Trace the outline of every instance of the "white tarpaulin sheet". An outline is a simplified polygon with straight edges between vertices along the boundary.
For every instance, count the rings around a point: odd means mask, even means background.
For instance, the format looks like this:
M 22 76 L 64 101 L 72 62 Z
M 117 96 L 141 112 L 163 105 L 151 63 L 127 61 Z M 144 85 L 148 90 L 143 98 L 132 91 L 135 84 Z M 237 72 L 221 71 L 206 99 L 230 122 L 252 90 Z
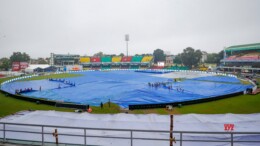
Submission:
M 78 113 L 74 113 L 51 111 L 34 111 L 32 112 L 23 112 L 0 119 L 0 122 L 29 124 L 62 126 L 75 127 L 95 128 L 118 129 L 147 130 L 157 130 L 170 131 L 170 115 L 161 115 L 151 114 L 145 115 L 123 114 L 98 114 Z M 189 114 L 185 115 L 174 115 L 174 131 L 187 131 L 220 132 L 226 132 L 224 129 L 224 124 L 234 124 L 234 132 L 260 132 L 260 114 L 226 114 L 210 115 Z M 109 145 L 117 146 L 125 145 L 123 146 L 131 145 L 131 140 L 129 139 L 105 138 L 87 137 L 87 145 Z M 230 134 L 183 134 L 183 140 L 206 140 L 225 141 L 230 140 Z M 131 134 L 130 131 L 91 130 L 87 129 L 86 131 L 86 135 L 91 136 L 104 136 L 130 138 Z M 35 141 L 41 141 L 42 137 L 41 134 L 22 133 L 12 132 L 7 132 L 6 137 L 8 139 L 17 139 Z M 131 135 L 135 138 L 140 138 L 169 139 L 169 133 L 149 132 L 134 132 Z M 168 146 L 170 141 L 148 140 L 133 139 L 133 146 L 141 146 L 145 145 L 154 146 Z M 84 138 L 79 136 L 65 136 L 59 135 L 59 143 L 84 144 Z M 199 146 L 204 145 L 211 146 L 229 146 L 230 142 L 189 142 L 183 142 L 183 146 Z M 26 131 L 41 132 L 41 127 L 5 125 L 6 130 L 19 130 Z M 260 134 L 248 135 L 250 134 L 242 134 L 238 135 L 234 135 L 234 140 L 247 141 L 260 141 Z M 69 134 L 84 135 L 84 130 L 80 129 L 62 128 L 58 128 L 58 133 Z M 55 142 L 55 138 L 50 134 L 44 134 L 44 142 Z M 253 145 L 258 146 L 260 143 L 237 142 L 233 145 L 242 146 Z M 55 127 L 44 127 L 44 133 L 49 132 L 50 133 L 54 132 Z M 174 137 L 179 140 L 180 134 L 174 132 Z M 0 138 L 3 138 L 3 133 L 0 131 Z M 3 129 L 3 125 L 0 123 L 0 129 Z M 179 145 L 179 141 L 177 143 L 173 145 Z

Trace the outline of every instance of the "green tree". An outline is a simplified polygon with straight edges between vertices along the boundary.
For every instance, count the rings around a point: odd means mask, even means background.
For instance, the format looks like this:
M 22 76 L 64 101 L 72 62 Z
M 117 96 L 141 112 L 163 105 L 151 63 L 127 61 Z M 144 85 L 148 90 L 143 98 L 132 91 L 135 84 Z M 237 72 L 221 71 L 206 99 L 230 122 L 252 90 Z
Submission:
M 182 63 L 186 66 L 189 66 L 187 67 L 192 68 L 194 65 L 196 68 L 196 65 L 197 67 L 202 57 L 202 52 L 199 50 L 194 50 L 193 48 L 189 47 L 185 49 L 184 49 L 182 53 L 181 54 Z
M 100 57 L 104 56 L 104 53 L 100 51 L 100 52 L 94 54 L 95 57 Z
M 216 64 L 217 64 L 218 60 L 218 54 L 216 53 L 211 53 L 207 55 L 207 58 L 205 62 L 207 63 Z
M 10 67 L 10 60 L 7 58 L 5 57 L 0 59 L 1 64 L 0 65 L 0 69 L 3 70 L 8 71 Z
M 30 56 L 24 52 L 23 53 L 19 52 L 13 52 L 13 53 L 10 58 L 10 63 L 12 64 L 14 62 L 29 62 L 30 60 Z
M 50 58 L 48 57 L 44 59 L 47 61 L 47 64 L 51 63 L 50 62 Z
M 157 63 L 159 61 L 165 61 L 165 56 L 164 51 L 160 49 L 156 49 L 156 51 L 155 49 L 153 53 L 154 59 L 154 63 Z
M 38 58 L 38 64 L 48 64 L 48 62 L 43 58 Z
M 124 55 L 124 53 L 120 53 L 119 56 L 123 57 Z
M 220 65 L 220 60 L 223 59 L 224 55 L 223 53 L 225 52 L 223 50 L 218 53 L 214 53 L 208 54 L 207 59 L 205 62 L 208 63 L 213 63 L 218 65 L 219 63 Z
M 176 55 L 173 61 L 174 63 L 178 64 L 182 64 L 181 54 L 177 54 L 179 55 Z
M 220 59 L 221 61 L 224 57 L 224 51 L 223 50 L 219 52 L 217 58 L 217 59 L 216 61 L 218 66 L 220 63 Z

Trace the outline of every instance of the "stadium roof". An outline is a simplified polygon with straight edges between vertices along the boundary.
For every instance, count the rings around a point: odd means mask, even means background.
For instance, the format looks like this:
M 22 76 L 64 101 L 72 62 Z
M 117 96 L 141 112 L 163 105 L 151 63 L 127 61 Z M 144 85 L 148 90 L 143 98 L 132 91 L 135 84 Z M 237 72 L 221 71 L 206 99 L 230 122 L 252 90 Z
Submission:
M 257 43 L 253 44 L 247 44 L 243 45 L 231 46 L 225 49 L 226 52 L 239 51 L 254 50 L 260 50 L 260 43 Z

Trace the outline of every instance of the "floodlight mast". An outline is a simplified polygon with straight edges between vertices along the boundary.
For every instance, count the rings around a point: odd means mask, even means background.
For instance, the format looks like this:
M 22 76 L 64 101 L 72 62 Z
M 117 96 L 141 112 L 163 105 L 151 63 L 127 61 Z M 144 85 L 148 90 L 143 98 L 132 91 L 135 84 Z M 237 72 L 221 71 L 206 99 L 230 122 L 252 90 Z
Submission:
M 129 38 L 129 34 L 127 34 L 125 35 L 126 47 L 126 55 L 128 58 L 128 44 Z

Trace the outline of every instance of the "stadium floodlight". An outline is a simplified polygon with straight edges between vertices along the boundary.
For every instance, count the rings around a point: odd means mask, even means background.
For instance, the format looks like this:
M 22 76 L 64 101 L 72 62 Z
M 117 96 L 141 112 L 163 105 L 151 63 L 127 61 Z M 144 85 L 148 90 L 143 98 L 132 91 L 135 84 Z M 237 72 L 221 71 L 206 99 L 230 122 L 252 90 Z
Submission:
M 126 47 L 126 53 L 128 57 L 128 44 L 129 38 L 129 34 L 127 34 L 125 35 Z

